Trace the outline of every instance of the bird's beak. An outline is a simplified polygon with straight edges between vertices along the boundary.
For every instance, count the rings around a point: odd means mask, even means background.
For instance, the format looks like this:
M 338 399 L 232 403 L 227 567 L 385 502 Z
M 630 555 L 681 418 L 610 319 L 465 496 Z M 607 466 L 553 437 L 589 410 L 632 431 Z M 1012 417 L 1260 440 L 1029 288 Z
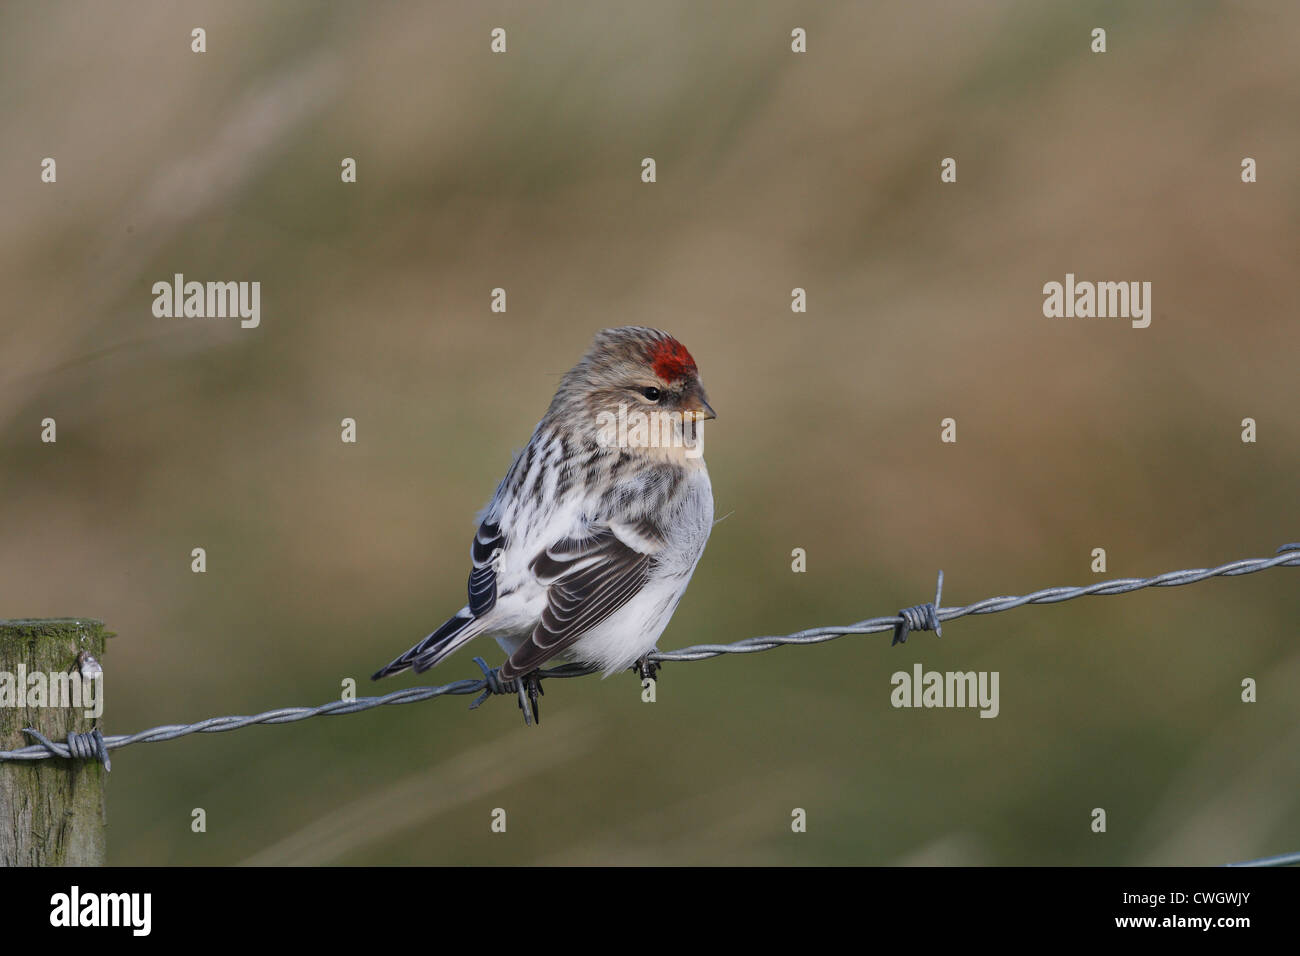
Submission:
M 687 413 L 701 420 L 711 420 L 717 417 L 715 412 L 707 401 L 702 392 L 697 392 L 693 397 L 693 404 L 685 409 Z

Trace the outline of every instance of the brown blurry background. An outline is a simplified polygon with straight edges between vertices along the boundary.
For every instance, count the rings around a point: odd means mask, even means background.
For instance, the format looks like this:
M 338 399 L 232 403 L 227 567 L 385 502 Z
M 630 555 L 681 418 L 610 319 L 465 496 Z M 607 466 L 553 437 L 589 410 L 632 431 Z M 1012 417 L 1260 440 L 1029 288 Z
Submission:
M 91 615 L 118 632 L 106 656 L 108 733 L 333 699 L 349 676 L 364 694 L 476 676 L 470 654 L 377 688 L 366 677 L 462 605 L 473 517 L 597 328 L 628 323 L 666 327 L 691 347 L 718 412 L 707 451 L 721 522 L 661 648 L 854 621 L 927 600 L 943 567 L 948 605 L 1092 580 L 1090 549 L 1107 548 L 1110 578 L 1216 565 L 1298 540 L 1296 272 L 1300 225 L 1300 6 L 1278 3 L 523 3 L 216 3 L 12 4 L 0 9 L 0 617 Z M 1300 848 L 1300 571 L 1280 571 L 961 620 L 891 650 L 886 634 L 666 668 L 651 707 L 631 676 L 548 683 L 541 728 L 525 731 L 510 699 L 467 712 L 468 697 L 137 747 L 117 753 L 108 785 L 111 863 L 1217 863 Z M 1002 714 L 890 708 L 890 675 L 917 662 L 938 670 L 999 670 Z M 1082 279 L 1152 281 L 1153 323 L 1042 317 L 1042 287 L 1070 272 Z M 262 324 L 152 317 L 152 283 L 185 278 L 262 282 Z M 939 420 L 957 418 L 958 444 L 939 443 Z M 940 184 L 939 160 L 957 158 L 958 183 Z M 1107 28 L 1109 53 L 1088 52 L 1094 26 Z M 341 418 L 358 420 L 358 444 L 339 442 Z M 342 157 L 357 158 L 359 183 L 340 183 Z M 1259 680 L 1259 703 L 1240 703 L 1242 678 Z M 1240 183 L 1242 157 L 1258 160 L 1259 183 Z M 1091 808 L 1108 809 L 1108 833 L 1089 831 Z M 488 832 L 494 807 L 508 810 L 508 834 Z M 508 54 L 488 52 L 495 26 L 508 30 Z M 189 52 L 192 27 L 206 27 L 208 53 Z M 808 54 L 789 52 L 794 26 L 808 30 Z M 808 289 L 808 314 L 789 311 L 794 286 Z M 808 833 L 790 833 L 791 808 L 807 809 Z M 58 160 L 58 184 L 39 181 L 44 156 Z M 44 417 L 58 420 L 58 444 L 39 442 Z M 509 312 L 488 311 L 495 286 L 507 288 Z M 658 183 L 640 183 L 644 156 L 657 159 Z M 1245 416 L 1258 421 L 1258 444 L 1239 441 Z M 190 549 L 202 546 L 209 571 L 190 573 Z M 794 547 L 808 550 L 807 574 L 790 572 Z M 189 831 L 194 807 L 207 810 L 208 833 Z

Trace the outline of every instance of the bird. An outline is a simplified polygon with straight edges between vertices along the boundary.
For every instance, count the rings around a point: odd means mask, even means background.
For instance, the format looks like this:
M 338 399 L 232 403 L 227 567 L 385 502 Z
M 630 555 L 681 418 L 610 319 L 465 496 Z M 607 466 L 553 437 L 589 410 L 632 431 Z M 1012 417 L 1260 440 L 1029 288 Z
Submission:
M 425 672 L 479 636 L 493 637 L 507 656 L 496 672 L 501 682 L 514 682 L 526 725 L 538 718 L 539 668 L 553 658 L 610 674 L 629 669 L 653 680 L 659 666 L 649 658 L 684 594 L 704 550 L 713 525 L 714 499 L 703 452 L 703 421 L 715 419 L 692 354 L 668 332 L 638 325 L 600 330 L 581 359 L 561 379 L 549 407 L 480 514 L 471 545 L 467 603 L 437 629 L 371 676 L 376 680 L 406 671 Z M 491 672 L 477 657 L 489 688 Z

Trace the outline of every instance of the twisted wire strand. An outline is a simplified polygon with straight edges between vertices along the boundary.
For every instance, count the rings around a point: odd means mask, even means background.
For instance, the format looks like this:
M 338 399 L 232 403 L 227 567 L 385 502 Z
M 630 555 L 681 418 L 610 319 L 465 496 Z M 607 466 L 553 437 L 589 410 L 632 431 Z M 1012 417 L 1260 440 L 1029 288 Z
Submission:
M 1225 867 L 1236 868 L 1283 867 L 1300 864 L 1300 851 L 1251 860 L 1226 864 Z
M 1196 583 L 1215 577 L 1234 577 L 1282 566 L 1300 567 L 1300 543 L 1284 545 L 1275 557 L 1238 560 L 1215 568 L 1173 571 L 1147 578 L 1123 578 L 1081 587 L 1050 587 L 1019 596 L 991 597 L 963 607 L 933 608 L 934 616 L 912 607 L 892 616 L 870 618 L 851 625 L 810 628 L 787 635 L 752 637 L 728 644 L 700 644 L 674 651 L 651 653 L 647 658 L 657 662 L 683 662 L 703 660 L 727 654 L 756 653 L 788 645 L 815 645 L 847 636 L 892 631 L 902 626 L 913 629 L 944 622 L 972 614 L 999 613 L 1030 604 L 1055 604 L 1087 595 L 1119 595 L 1151 587 L 1172 587 Z M 200 733 L 228 732 L 257 724 L 286 724 L 316 717 L 353 714 L 384 706 L 414 703 L 444 696 L 495 694 L 508 690 L 494 673 L 481 678 L 460 680 L 444 685 L 402 689 L 382 696 L 334 701 L 315 707 L 284 707 L 250 716 L 218 716 L 193 723 L 164 725 L 127 735 L 103 736 L 104 750 L 114 750 L 137 743 L 158 742 Z M 40 760 L 71 755 L 66 744 L 48 741 L 9 751 L 0 751 L 0 762 Z M 566 665 L 541 671 L 541 678 L 572 678 L 594 673 L 597 667 Z

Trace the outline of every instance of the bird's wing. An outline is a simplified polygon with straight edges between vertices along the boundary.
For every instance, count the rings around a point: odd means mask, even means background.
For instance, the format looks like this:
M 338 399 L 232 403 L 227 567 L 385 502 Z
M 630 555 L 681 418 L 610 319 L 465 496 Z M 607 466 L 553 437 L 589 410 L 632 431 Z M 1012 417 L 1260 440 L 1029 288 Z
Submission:
M 530 569 L 540 583 L 547 586 L 547 604 L 528 641 L 517 648 L 501 669 L 501 675 L 507 679 L 529 673 L 565 649 L 628 602 L 647 583 L 655 553 L 663 542 L 660 534 L 647 519 L 634 523 L 593 528 L 589 534 L 566 538 L 550 546 L 531 562 Z

